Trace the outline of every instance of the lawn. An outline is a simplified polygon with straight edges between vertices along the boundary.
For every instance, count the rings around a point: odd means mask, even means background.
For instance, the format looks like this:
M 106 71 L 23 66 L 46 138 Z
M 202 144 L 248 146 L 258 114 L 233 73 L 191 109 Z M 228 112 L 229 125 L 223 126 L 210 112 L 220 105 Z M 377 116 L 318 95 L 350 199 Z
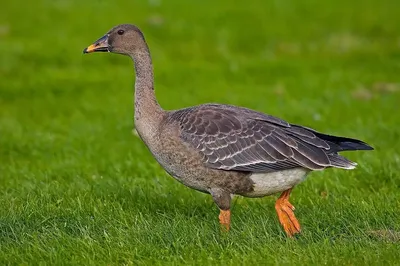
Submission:
M 253 265 L 262 264 L 289 265 L 399 265 L 400 245 L 400 11 L 398 0 L 334 1 L 263 1 L 182 1 L 178 0 L 116 1 L 40 0 L 35 2 L 18 0 L 3 2 L 0 11 L 0 241 L 0 265 L 23 265 L 152 265 L 171 264 Z M 313 173 L 293 191 L 291 199 L 304 232 L 294 240 L 287 239 L 278 222 L 274 208 L 275 196 L 258 199 L 236 198 L 233 203 L 232 231 L 228 234 L 220 234 L 218 220 L 218 210 L 210 196 L 185 187 L 166 174 L 133 131 L 133 68 L 129 58 L 108 54 L 83 55 L 82 50 L 115 25 L 128 22 L 136 24 L 143 30 L 151 50 L 154 64 L 157 96 L 164 109 L 175 109 L 207 102 L 227 103 L 244 106 L 278 116 L 290 122 L 311 127 L 323 132 L 362 139 L 373 146 L 376 150 L 345 153 L 349 158 L 358 162 L 360 167 L 352 171 L 331 169 Z

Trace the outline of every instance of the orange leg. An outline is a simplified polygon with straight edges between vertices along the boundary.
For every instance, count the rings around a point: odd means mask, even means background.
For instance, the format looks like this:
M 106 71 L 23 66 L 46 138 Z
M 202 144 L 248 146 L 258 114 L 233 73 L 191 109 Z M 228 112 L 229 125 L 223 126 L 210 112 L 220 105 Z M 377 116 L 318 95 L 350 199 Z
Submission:
M 220 210 L 219 219 L 221 226 L 224 231 L 229 231 L 230 227 L 230 210 Z
M 300 233 L 301 229 L 300 230 L 300 225 L 293 212 L 295 209 L 294 207 L 289 201 L 290 194 L 292 189 L 287 189 L 289 190 L 284 191 L 281 195 L 276 202 L 275 207 L 279 220 L 284 229 L 286 233 L 289 237 L 293 237 L 294 234 Z

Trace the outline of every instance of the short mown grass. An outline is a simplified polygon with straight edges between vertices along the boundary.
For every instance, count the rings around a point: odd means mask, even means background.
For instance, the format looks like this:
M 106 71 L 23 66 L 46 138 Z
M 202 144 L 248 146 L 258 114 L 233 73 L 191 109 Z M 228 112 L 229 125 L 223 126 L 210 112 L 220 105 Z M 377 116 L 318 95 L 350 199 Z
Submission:
M 19 0 L 3 3 L 0 12 L 0 204 L 0 264 L 24 265 L 47 264 L 114 265 L 201 264 L 220 265 L 281 264 L 306 265 L 399 265 L 400 249 L 400 110 L 400 8 L 397 0 L 371 1 L 227 1 L 111 1 L 43 0 L 34 2 Z M 259 199 L 235 198 L 233 207 L 232 230 L 228 235 L 219 232 L 218 211 L 210 196 L 189 189 L 170 178 L 156 162 L 138 137 L 133 134 L 133 68 L 128 58 L 107 54 L 82 55 L 82 50 L 111 27 L 120 23 L 134 23 L 141 27 L 151 49 L 155 68 L 157 97 L 164 108 L 173 109 L 209 102 L 227 103 L 244 106 L 278 116 L 291 122 L 311 127 L 323 132 L 362 139 L 373 146 L 376 151 L 345 153 L 349 158 L 358 162 L 360 167 L 353 171 L 331 169 L 314 173 L 293 191 L 291 200 L 304 230 L 296 240 L 287 239 L 279 225 L 274 208 L 275 196 Z

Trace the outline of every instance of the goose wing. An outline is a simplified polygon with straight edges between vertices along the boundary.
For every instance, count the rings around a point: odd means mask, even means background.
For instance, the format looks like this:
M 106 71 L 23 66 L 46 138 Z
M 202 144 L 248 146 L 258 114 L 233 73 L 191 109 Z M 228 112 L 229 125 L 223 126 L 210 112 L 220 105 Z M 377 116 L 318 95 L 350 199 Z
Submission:
M 206 165 L 211 168 L 217 169 L 254 172 L 268 172 L 284 170 L 299 167 L 315 170 L 323 169 L 330 166 L 346 168 L 354 168 L 354 163 L 338 155 L 332 148 L 329 142 L 317 137 L 313 130 L 306 128 L 292 125 L 278 118 L 248 109 L 228 105 L 208 104 L 180 110 L 171 113 L 170 118 L 178 122 L 182 140 L 200 152 Z

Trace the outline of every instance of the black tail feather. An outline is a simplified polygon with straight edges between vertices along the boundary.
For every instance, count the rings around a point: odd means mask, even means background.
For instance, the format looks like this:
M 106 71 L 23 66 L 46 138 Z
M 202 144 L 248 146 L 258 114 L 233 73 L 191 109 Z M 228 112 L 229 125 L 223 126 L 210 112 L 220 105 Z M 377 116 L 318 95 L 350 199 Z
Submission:
M 372 150 L 375 149 L 366 143 L 360 140 L 350 138 L 333 136 L 324 134 L 318 132 L 314 132 L 315 135 L 320 138 L 328 142 L 332 147 L 332 151 L 335 152 L 343 151 L 360 150 Z

